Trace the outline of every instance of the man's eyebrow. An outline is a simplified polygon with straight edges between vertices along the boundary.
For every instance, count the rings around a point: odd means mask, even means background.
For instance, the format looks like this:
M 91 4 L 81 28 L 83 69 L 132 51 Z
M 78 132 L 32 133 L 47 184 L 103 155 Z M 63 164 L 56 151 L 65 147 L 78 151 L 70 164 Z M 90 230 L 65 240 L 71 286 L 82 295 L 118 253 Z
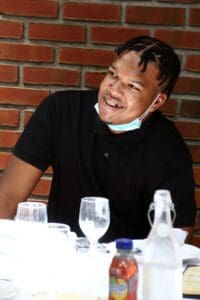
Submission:
M 135 84 L 135 83 L 142 86 L 143 87 L 145 87 L 144 83 L 142 81 L 132 80 L 130 82 Z
M 112 64 L 108 67 L 113 69 L 116 70 L 116 67 Z
M 145 87 L 144 83 L 142 81 L 136 80 L 130 80 L 131 83 L 137 84 L 143 87 Z M 116 66 L 115 68 L 114 64 L 111 64 L 108 69 L 110 68 L 114 70 L 116 70 Z

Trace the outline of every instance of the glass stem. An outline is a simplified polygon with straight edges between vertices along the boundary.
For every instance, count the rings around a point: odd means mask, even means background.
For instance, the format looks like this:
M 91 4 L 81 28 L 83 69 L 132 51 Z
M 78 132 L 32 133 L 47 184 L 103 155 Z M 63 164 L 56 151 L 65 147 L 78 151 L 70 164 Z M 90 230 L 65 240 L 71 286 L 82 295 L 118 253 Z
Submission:
M 97 252 L 97 241 L 93 241 L 95 240 L 91 241 L 90 242 L 90 246 L 89 251 L 90 253 L 94 253 Z

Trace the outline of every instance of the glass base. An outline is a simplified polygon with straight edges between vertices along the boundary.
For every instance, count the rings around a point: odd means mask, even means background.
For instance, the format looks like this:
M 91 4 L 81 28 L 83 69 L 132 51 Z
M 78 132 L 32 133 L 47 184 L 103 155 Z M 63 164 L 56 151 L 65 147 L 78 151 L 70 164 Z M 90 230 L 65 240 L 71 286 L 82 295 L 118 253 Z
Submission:
M 86 237 L 78 237 L 77 239 L 76 237 L 75 244 L 75 250 L 81 252 L 88 252 L 90 249 L 90 243 Z M 96 250 L 99 252 L 108 253 L 110 252 L 107 248 L 105 244 L 101 243 L 97 243 L 96 246 Z

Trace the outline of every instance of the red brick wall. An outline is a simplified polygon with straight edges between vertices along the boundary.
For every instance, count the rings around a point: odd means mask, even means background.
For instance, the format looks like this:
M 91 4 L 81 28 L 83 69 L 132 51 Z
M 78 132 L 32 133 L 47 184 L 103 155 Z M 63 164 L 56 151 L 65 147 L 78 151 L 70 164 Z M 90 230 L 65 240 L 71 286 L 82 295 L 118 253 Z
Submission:
M 137 35 L 149 34 L 162 39 L 174 46 L 182 61 L 182 75 L 170 100 L 163 109 L 164 113 L 173 119 L 186 141 L 193 157 L 196 186 L 196 198 L 200 208 L 200 101 L 199 97 L 200 87 L 200 78 L 198 73 L 200 69 L 200 36 L 199 32 L 200 20 L 200 11 L 199 0 L 187 0 L 111 1 L 90 1 L 28 0 L 0 0 L 0 170 L 3 171 L 12 149 L 31 114 L 44 97 L 57 90 L 67 89 L 93 88 L 97 87 L 107 67 L 113 58 L 113 47 Z M 48 170 L 33 192 L 33 198 L 45 199 L 49 189 L 51 170 Z

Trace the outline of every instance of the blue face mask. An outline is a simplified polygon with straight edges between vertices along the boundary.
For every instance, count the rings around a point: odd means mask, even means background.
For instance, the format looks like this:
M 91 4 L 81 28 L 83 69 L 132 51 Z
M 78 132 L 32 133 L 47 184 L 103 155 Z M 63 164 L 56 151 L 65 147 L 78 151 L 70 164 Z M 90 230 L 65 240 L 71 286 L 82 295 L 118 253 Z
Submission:
M 149 113 L 151 108 L 153 105 L 157 100 L 160 94 L 160 92 L 154 99 L 151 104 L 145 111 L 141 116 L 132 121 L 128 123 L 122 124 L 107 124 L 108 127 L 113 131 L 129 131 L 133 130 L 138 129 L 141 127 L 142 121 L 148 114 Z M 97 102 L 94 107 L 99 115 L 99 105 Z

